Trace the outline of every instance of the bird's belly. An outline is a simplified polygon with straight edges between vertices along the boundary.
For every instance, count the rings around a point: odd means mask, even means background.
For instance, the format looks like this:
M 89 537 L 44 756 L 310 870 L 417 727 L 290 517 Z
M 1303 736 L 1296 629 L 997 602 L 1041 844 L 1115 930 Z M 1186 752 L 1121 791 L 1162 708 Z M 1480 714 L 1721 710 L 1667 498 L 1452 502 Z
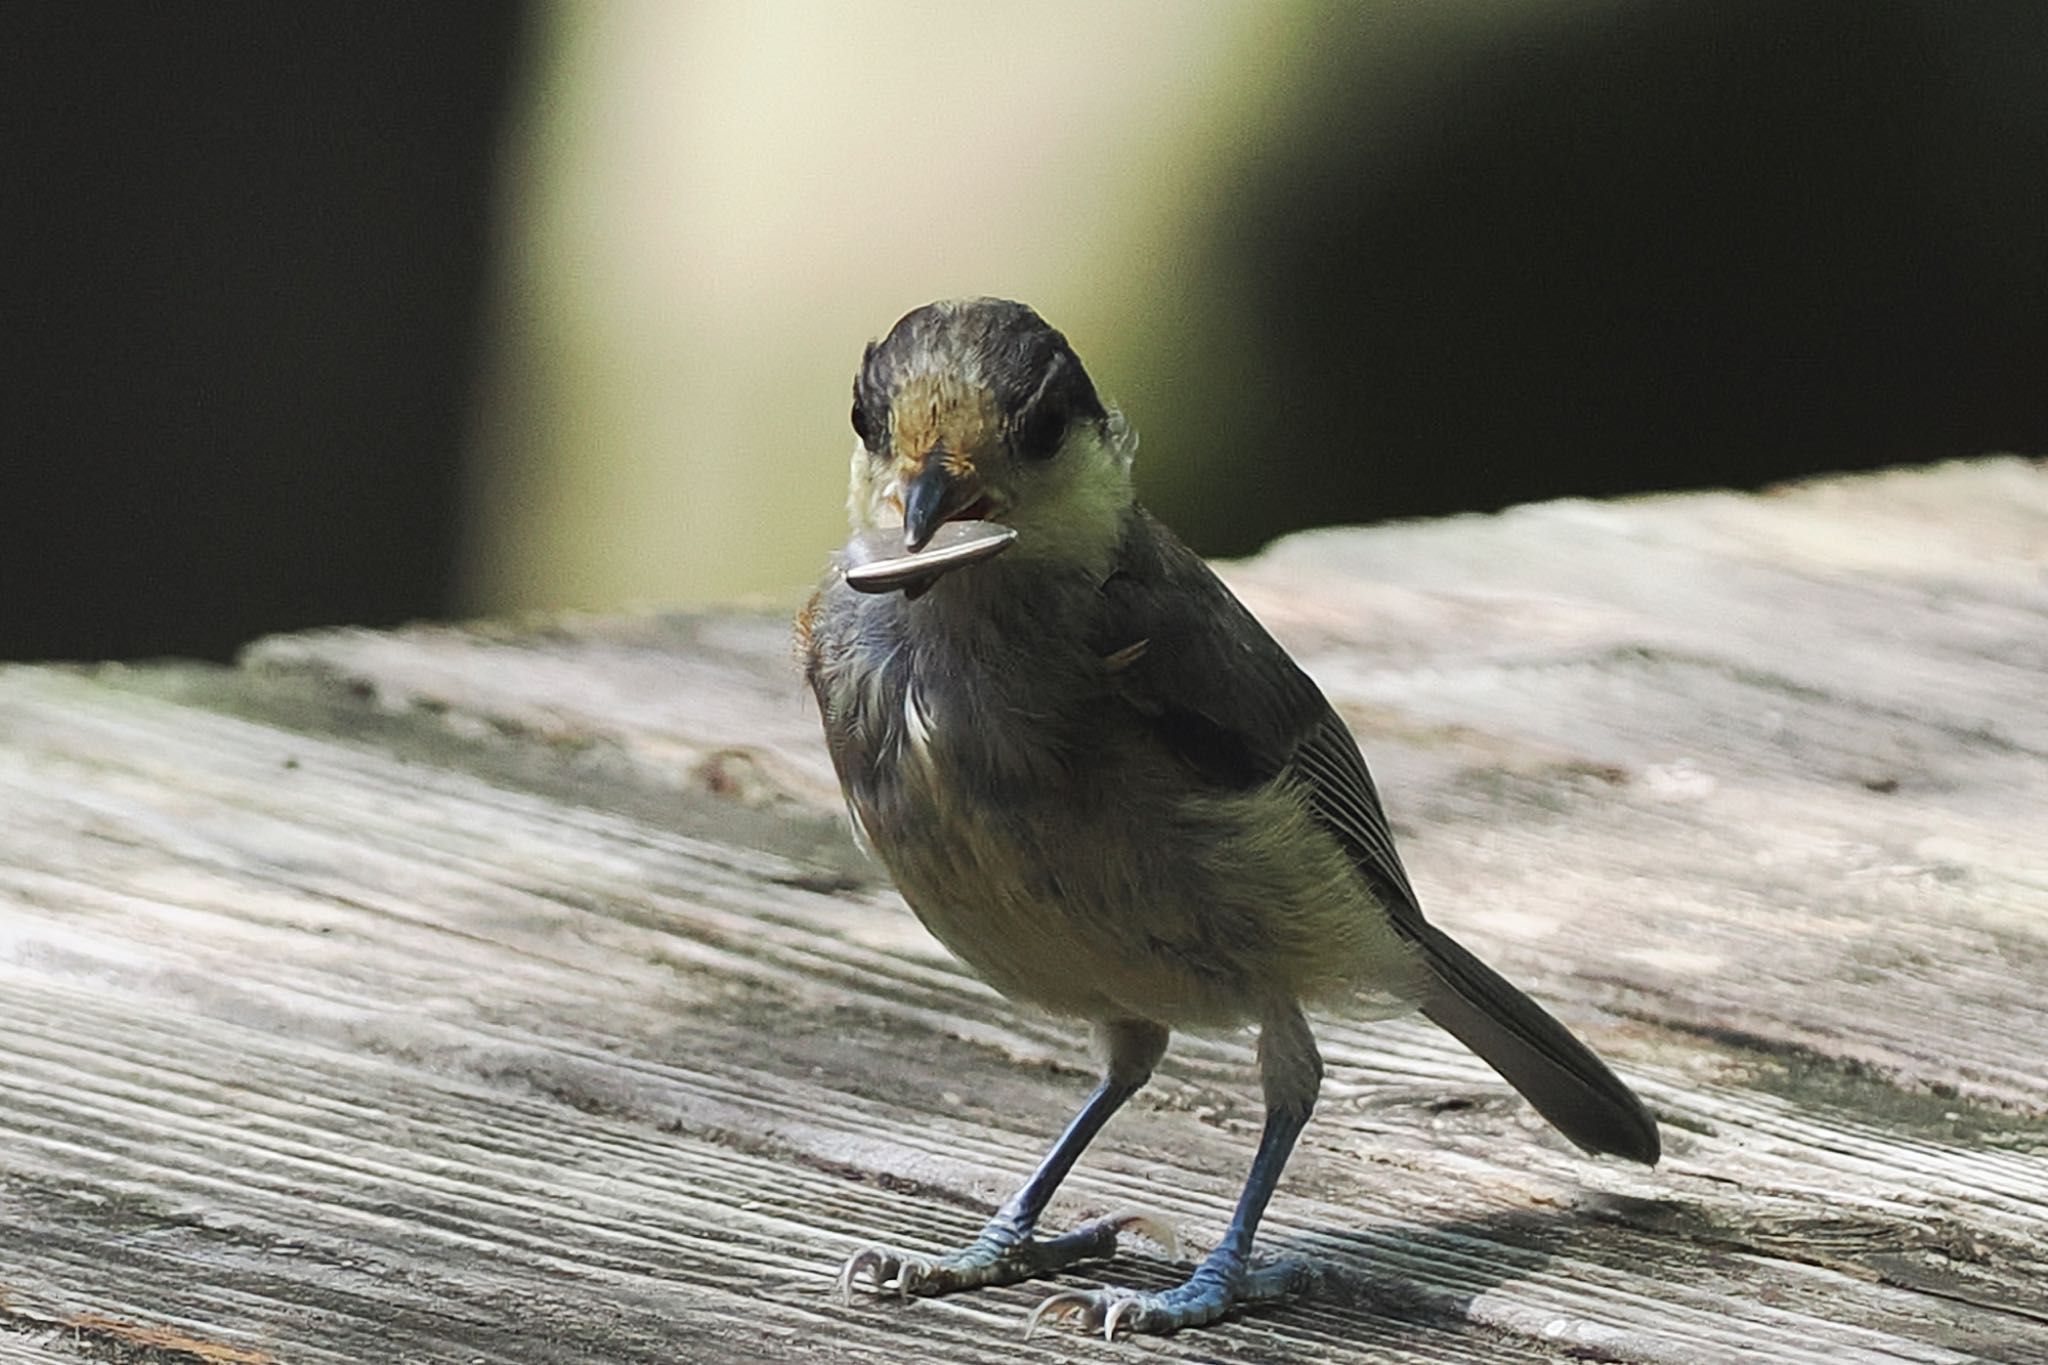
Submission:
M 1388 1012 L 1412 997 L 1413 956 L 1329 841 L 1306 829 L 1288 795 L 1269 790 L 1205 803 L 1169 802 L 1126 791 L 1115 801 L 1009 800 L 962 808 L 951 802 L 920 803 L 923 818 L 893 822 L 894 837 L 874 841 L 906 899 L 932 934 L 1003 994 L 1061 1013 L 1096 1019 L 1142 1018 L 1173 1026 L 1227 1026 L 1262 1018 L 1278 1003 L 1304 1002 Z
M 983 876 L 975 882 L 924 885 L 917 877 L 897 879 L 919 919 L 937 939 L 1002 994 L 1062 1014 L 1095 1019 L 1112 1019 L 1142 1013 L 1130 1006 L 1132 1001 L 1158 998 L 1173 988 L 1171 982 L 1151 980 L 1142 946 L 1116 934 L 1113 920 L 1089 914 L 1090 907 L 1076 906 Z

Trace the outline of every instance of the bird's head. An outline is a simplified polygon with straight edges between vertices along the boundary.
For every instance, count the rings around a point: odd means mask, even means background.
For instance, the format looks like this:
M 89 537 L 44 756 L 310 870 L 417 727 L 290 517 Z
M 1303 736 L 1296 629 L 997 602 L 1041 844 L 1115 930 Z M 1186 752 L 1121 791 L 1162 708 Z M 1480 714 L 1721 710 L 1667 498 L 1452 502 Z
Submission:
M 904 316 L 881 342 L 869 344 L 854 383 L 852 422 L 859 441 L 852 458 L 850 512 L 856 531 L 902 526 L 906 549 L 920 551 L 949 520 L 970 518 L 1004 523 L 1019 532 L 1011 558 L 1043 558 L 1090 566 L 1107 563 L 1131 499 L 1131 442 L 1119 416 L 1105 406 L 1065 336 L 1023 304 L 991 299 L 931 303 Z

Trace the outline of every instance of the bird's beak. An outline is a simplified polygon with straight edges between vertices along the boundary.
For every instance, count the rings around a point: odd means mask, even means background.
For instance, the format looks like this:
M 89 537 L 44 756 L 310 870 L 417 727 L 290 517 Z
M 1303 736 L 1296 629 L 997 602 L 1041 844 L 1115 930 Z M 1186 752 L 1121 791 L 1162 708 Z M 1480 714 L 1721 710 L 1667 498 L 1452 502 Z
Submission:
M 955 474 L 943 452 L 936 451 L 925 457 L 918 471 L 903 487 L 904 528 L 906 548 L 913 553 L 923 549 L 941 525 L 963 510 L 976 498 L 973 476 Z

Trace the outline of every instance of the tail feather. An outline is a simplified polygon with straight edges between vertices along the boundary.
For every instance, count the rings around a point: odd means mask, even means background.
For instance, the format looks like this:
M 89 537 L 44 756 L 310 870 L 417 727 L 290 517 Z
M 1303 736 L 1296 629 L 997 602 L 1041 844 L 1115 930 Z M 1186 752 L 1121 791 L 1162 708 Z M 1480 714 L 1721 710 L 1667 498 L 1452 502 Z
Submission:
M 1435 927 L 1422 923 L 1416 936 L 1429 972 L 1422 1012 L 1487 1062 L 1573 1143 L 1587 1152 L 1611 1154 L 1654 1166 L 1660 1156 L 1659 1128 L 1639 1099 L 1592 1051 L 1536 1003 Z

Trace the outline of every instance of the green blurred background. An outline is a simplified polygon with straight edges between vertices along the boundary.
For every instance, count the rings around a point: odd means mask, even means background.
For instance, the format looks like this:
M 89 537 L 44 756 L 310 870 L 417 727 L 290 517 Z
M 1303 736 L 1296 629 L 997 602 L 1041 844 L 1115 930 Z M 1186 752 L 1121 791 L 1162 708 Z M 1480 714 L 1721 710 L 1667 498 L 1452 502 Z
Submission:
M 547 609 L 795 602 L 842 535 L 849 379 L 863 343 L 929 298 L 986 292 L 1029 300 L 1066 333 L 1141 433 L 1141 493 L 1206 553 L 1243 554 L 1292 527 L 1482 509 L 1548 496 L 1724 484 L 2048 444 L 2048 4 L 1537 0 L 993 5 L 562 1 L 553 4 L 15 5 L 0 13 L 0 152 L 12 188 L 0 210 L 12 382 L 0 413 L 0 657 L 215 656 L 274 629 Z

